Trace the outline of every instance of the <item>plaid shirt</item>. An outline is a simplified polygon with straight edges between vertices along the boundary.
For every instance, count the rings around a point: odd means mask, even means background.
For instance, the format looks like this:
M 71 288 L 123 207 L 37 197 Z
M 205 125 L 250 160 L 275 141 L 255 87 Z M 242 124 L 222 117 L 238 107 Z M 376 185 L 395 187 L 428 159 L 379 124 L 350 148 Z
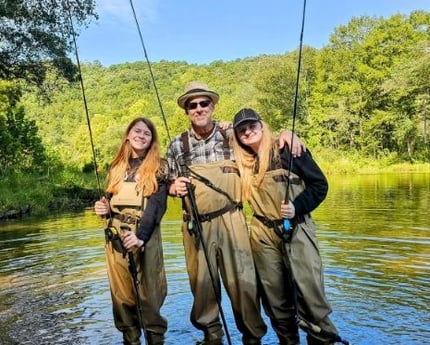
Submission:
M 203 139 L 198 139 L 192 127 L 187 130 L 189 141 L 189 153 L 188 158 L 191 164 L 203 164 L 225 160 L 224 152 L 225 154 L 224 144 L 225 138 L 220 129 L 219 124 L 215 121 L 215 126 L 211 134 L 207 137 Z M 182 135 L 177 135 L 170 143 L 167 153 L 167 159 L 169 167 L 169 179 L 173 181 L 179 174 L 178 169 L 178 165 L 182 165 L 187 163 L 185 157 L 184 147 L 182 139 Z M 232 134 L 232 128 L 228 128 L 225 132 L 227 138 L 230 138 Z M 229 151 L 230 159 L 234 159 L 233 150 L 229 144 Z

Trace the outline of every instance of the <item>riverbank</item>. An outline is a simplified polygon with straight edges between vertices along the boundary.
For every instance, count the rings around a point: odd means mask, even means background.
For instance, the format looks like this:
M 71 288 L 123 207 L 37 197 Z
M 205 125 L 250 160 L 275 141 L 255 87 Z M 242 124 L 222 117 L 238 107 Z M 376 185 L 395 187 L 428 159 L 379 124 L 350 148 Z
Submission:
M 86 174 L 68 171 L 64 171 L 56 176 L 50 176 L 42 177 L 29 174 L 10 175 L 0 180 L 0 221 L 15 219 L 30 215 L 42 215 L 51 212 L 80 210 L 92 206 L 100 195 L 99 188 L 92 187 L 96 184 L 94 174 L 90 173 Z M 385 173 L 404 173 L 417 172 L 430 173 L 430 163 L 419 163 L 415 164 L 407 163 L 388 164 L 388 160 L 365 162 L 350 156 L 341 157 L 338 153 L 317 153 L 313 155 L 327 176 L 342 175 L 376 174 Z M 105 177 L 99 177 L 102 182 Z
M 30 215 L 41 215 L 53 212 L 61 212 L 66 211 L 81 210 L 92 205 L 99 197 L 99 188 L 93 187 L 95 184 L 95 179 L 93 174 L 86 174 L 69 171 L 62 171 L 55 175 L 42 176 L 29 174 L 10 174 L 4 177 L 0 181 L 0 220 L 4 221 L 16 219 Z
M 346 152 L 331 150 L 325 150 L 321 151 L 312 151 L 313 157 L 326 175 L 351 175 L 368 174 L 391 173 L 424 172 L 430 172 L 430 157 L 425 161 L 419 162 L 399 161 L 397 154 L 393 153 L 376 159 L 366 158 L 359 152 Z
M 81 187 L 76 185 L 67 187 L 57 186 L 51 190 L 52 194 L 50 198 L 45 199 L 43 203 L 40 201 L 40 197 L 34 200 L 28 200 L 26 204 L 13 206 L 9 209 L 0 211 L 0 221 L 4 221 L 17 219 L 34 214 L 45 214 L 49 212 L 66 211 L 81 210 L 94 204 L 95 200 L 98 199 L 97 191 Z

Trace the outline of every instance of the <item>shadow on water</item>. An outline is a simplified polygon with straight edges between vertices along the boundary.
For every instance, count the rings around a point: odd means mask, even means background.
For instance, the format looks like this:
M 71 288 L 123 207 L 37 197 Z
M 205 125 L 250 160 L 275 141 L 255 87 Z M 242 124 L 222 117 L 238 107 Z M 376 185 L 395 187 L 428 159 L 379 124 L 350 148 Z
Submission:
M 330 187 L 328 198 L 314 213 L 325 270 L 326 293 L 333 306 L 332 319 L 343 337 L 355 344 L 396 344 L 417 345 L 425 344 L 430 336 L 429 300 L 430 296 L 429 260 L 430 224 L 428 213 L 430 206 L 430 174 L 370 175 L 329 179 Z M 102 221 L 90 210 L 80 213 L 54 215 L 41 219 L 29 218 L 21 221 L 0 224 L 0 344 L 121 344 L 121 335 L 113 327 L 110 297 L 104 259 Z M 189 321 L 189 312 L 192 301 L 184 261 L 179 218 L 179 203 L 171 202 L 162 225 L 165 260 L 168 279 L 168 296 L 162 311 L 169 321 L 166 344 L 194 344 L 202 335 L 192 327 Z M 224 295 L 223 304 L 233 344 L 241 344 L 240 336 L 235 327 L 228 300 Z M 278 344 L 272 330 L 263 338 L 263 344 L 270 345 Z

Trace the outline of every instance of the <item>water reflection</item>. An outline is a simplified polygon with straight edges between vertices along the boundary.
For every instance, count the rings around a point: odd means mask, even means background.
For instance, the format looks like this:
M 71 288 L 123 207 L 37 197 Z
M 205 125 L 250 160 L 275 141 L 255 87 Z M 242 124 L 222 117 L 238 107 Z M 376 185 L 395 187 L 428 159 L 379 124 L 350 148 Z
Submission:
M 314 214 L 314 218 L 319 222 L 319 236 L 323 250 L 323 259 L 326 264 L 329 292 L 333 294 L 333 304 L 336 315 L 341 309 L 353 308 L 353 312 L 345 326 L 350 328 L 351 336 L 355 343 L 368 344 L 396 343 L 401 344 L 425 344 L 424 335 L 430 335 L 428 310 L 429 300 L 429 243 L 430 223 L 428 213 L 430 202 L 430 186 L 428 174 L 368 175 L 330 180 L 330 196 Z M 338 304 L 338 298 L 346 298 L 346 305 Z M 336 265 L 340 265 L 339 272 L 331 272 Z
M 355 344 L 425 344 L 430 335 L 429 301 L 430 297 L 429 259 L 430 227 L 428 212 L 430 204 L 430 174 L 384 175 L 330 178 L 330 189 L 328 198 L 313 215 L 317 223 L 322 256 L 326 269 L 326 290 L 334 310 L 332 317 L 343 337 Z M 90 210 L 77 214 L 65 214 L 39 219 L 0 224 L 0 344 L 121 344 L 121 336 L 113 327 L 110 298 L 104 260 L 102 223 Z M 169 320 L 167 344 L 192 344 L 202 336 L 189 323 L 189 311 L 191 300 L 183 255 L 182 240 L 179 230 L 179 203 L 172 203 L 163 221 L 163 238 L 169 291 L 163 313 Z M 223 304 L 233 343 L 240 344 L 240 336 L 235 328 L 227 298 L 223 298 Z M 263 343 L 267 345 L 278 344 L 271 330 L 265 337 Z

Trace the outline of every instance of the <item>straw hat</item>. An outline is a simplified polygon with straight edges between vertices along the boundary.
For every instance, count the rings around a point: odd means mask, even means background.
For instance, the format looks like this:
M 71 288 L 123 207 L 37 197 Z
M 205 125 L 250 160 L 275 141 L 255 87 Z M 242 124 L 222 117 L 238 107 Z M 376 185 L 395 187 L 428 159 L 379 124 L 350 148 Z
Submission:
M 185 105 L 189 98 L 200 96 L 206 96 L 210 98 L 215 105 L 219 99 L 219 94 L 208 88 L 207 84 L 199 81 L 192 81 L 185 86 L 185 93 L 178 98 L 177 103 L 181 108 L 185 109 Z

